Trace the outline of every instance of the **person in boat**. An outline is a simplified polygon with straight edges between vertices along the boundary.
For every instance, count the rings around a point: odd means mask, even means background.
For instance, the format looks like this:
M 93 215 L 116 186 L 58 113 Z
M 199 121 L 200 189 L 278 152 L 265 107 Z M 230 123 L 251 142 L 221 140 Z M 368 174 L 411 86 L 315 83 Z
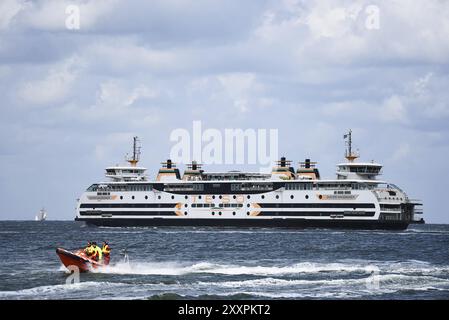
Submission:
M 94 249 L 91 241 L 88 241 L 86 248 L 84 249 L 84 253 L 88 256 L 90 257 L 93 253 Z
M 97 242 L 93 242 L 92 246 L 93 248 L 93 253 L 91 257 L 90 258 L 96 261 L 101 261 L 103 257 L 103 254 L 101 248 L 95 243 Z
M 103 257 L 104 261 L 105 264 L 109 264 L 110 256 L 111 249 L 108 243 L 109 242 L 103 241 L 102 248 Z

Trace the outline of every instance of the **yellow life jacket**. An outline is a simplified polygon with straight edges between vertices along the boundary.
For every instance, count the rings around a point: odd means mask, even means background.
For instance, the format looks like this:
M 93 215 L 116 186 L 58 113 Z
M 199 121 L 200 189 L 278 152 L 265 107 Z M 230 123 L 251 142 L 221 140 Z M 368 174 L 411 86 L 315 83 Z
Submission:
M 98 259 L 101 260 L 103 255 L 102 250 L 99 248 L 101 247 L 95 246 L 94 250 L 97 254 L 98 255 Z
M 110 254 L 111 250 L 109 246 L 107 245 L 103 245 L 102 250 L 103 254 Z

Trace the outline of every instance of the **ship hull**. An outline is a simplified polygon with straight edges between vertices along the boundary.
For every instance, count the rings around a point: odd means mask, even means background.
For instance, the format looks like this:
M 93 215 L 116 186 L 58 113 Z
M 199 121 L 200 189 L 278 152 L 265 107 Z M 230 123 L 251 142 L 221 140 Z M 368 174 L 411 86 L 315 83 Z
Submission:
M 255 227 L 266 228 L 298 228 L 296 229 L 311 228 L 342 229 L 381 230 L 403 230 L 407 229 L 409 223 L 405 221 L 353 220 L 335 220 L 301 219 L 294 219 L 288 218 L 282 219 L 224 219 L 226 218 L 214 219 L 188 218 L 170 219 L 157 218 L 155 219 L 143 219 L 123 218 L 119 219 L 103 218 L 76 218 L 75 221 L 83 221 L 90 225 L 109 227 L 156 227 L 160 226 L 169 227 L 242 227 L 251 228 Z

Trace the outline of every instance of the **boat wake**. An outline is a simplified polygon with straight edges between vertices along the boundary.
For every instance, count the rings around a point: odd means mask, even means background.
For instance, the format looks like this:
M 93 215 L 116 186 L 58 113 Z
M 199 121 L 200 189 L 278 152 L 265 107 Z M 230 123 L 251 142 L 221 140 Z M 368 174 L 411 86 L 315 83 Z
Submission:
M 398 274 L 412 274 L 417 273 L 423 275 L 428 275 L 449 274 L 449 266 L 434 266 L 422 261 L 410 260 L 403 262 L 397 262 L 391 261 L 387 262 L 371 261 L 351 261 L 331 263 L 313 262 L 304 262 L 287 265 L 249 265 L 225 264 L 210 262 L 183 263 L 174 261 L 172 262 L 122 262 L 110 265 L 99 269 L 93 270 L 94 273 L 99 273 L 129 275 L 169 275 L 176 276 L 190 274 L 244 275 L 264 276 L 281 275 L 314 274 L 322 273 L 337 274 L 348 274 L 352 273 L 371 274 L 374 272 Z

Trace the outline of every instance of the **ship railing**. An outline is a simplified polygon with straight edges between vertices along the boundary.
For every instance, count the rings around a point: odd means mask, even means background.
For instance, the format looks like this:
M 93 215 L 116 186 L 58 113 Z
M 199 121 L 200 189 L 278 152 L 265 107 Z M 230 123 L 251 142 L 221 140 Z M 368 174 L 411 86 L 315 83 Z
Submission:
M 422 200 L 416 199 L 408 199 L 408 203 L 412 204 L 416 206 L 422 207 L 423 205 Z

